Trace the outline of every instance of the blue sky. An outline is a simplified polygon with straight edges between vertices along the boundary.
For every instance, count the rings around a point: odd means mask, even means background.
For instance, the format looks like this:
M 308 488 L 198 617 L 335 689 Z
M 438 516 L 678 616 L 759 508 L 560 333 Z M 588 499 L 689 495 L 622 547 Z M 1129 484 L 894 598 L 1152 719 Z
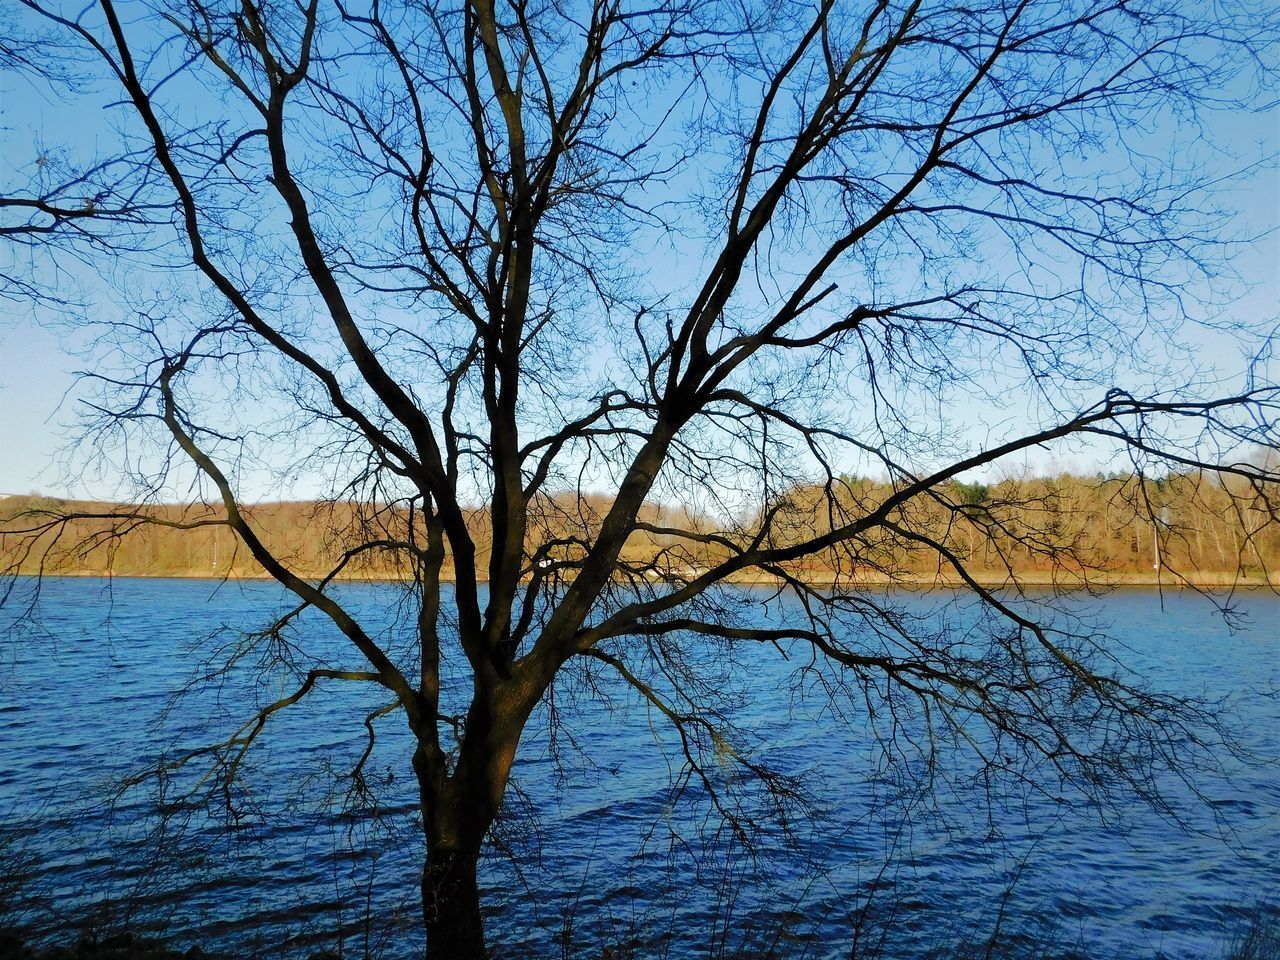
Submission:
M 70 476 L 63 467 L 71 439 L 78 406 L 73 373 L 84 363 L 73 351 L 90 347 L 84 331 L 42 323 L 28 304 L 0 302 L 0 481 L 0 493 L 22 493 L 30 490 L 77 495 L 111 496 L 115 485 L 112 476 Z M 1238 212 L 1235 225 L 1240 235 L 1266 236 L 1237 250 L 1232 265 L 1241 278 L 1228 314 L 1246 322 L 1280 322 L 1280 184 L 1274 159 L 1280 151 L 1280 112 L 1259 115 L 1225 108 L 1209 115 L 1205 136 L 1194 148 L 1224 175 L 1246 163 L 1261 163 L 1220 198 Z M 72 149 L 86 154 L 113 136 L 107 115 L 99 109 L 67 103 L 59 92 L 34 87 L 11 75 L 0 78 L 0 183 L 21 175 L 49 145 L 66 144 Z M 1197 363 L 1231 376 L 1243 366 L 1235 343 L 1206 331 L 1188 331 L 1196 339 Z M 1094 469 L 1101 454 L 1096 449 L 1063 449 L 1037 453 L 1028 463 L 1032 469 Z M 975 437 L 990 426 L 988 409 L 954 410 L 956 420 L 968 424 Z M 659 251 L 655 255 L 668 261 L 654 272 L 677 276 L 688 273 L 689 261 L 672 250 Z M 197 99 L 188 106 L 197 113 L 215 104 Z M 93 294 L 101 298 L 110 295 L 100 285 Z M 96 283 L 86 271 L 83 278 L 91 288 Z

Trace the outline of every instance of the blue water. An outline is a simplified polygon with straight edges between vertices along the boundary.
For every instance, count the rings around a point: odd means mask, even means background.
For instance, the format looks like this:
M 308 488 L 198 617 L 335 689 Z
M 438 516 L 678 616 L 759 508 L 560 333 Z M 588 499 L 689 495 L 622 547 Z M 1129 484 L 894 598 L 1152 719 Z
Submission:
M 932 769 L 911 751 L 884 753 L 886 714 L 869 719 L 857 698 L 831 701 L 824 692 L 835 676 L 767 647 L 730 659 L 694 647 L 740 754 L 791 775 L 810 803 L 787 829 L 751 829 L 751 854 L 710 808 L 706 786 L 684 771 L 678 742 L 656 714 L 607 673 L 569 678 L 531 725 L 521 749 L 510 802 L 482 871 L 488 930 L 497 956 L 709 956 L 848 957 L 855 940 L 862 957 L 916 958 L 971 955 L 1016 956 L 1031 942 L 1049 946 L 1051 957 L 1213 958 L 1251 908 L 1280 896 L 1280 708 L 1280 597 L 1258 593 L 1236 598 L 1245 620 L 1231 630 L 1203 597 L 1133 589 L 1077 606 L 1106 625 L 1121 660 L 1156 689 L 1189 696 L 1229 697 L 1226 716 L 1254 760 L 1221 757 L 1223 768 L 1195 772 L 1200 799 L 1173 778 L 1160 785 L 1174 801 L 1172 817 L 1131 798 L 1098 811 L 1070 793 L 986 777 L 962 747 L 940 744 Z M 307 956 L 321 949 L 395 959 L 419 955 L 417 876 L 421 851 L 406 737 L 398 714 L 373 720 L 377 736 L 359 793 L 348 775 L 367 744 L 364 717 L 384 704 L 373 685 L 323 683 L 303 702 L 277 714 L 248 755 L 233 793 L 201 805 L 209 763 L 200 759 L 127 790 L 123 779 L 231 735 L 258 705 L 291 693 L 297 682 L 261 668 L 260 652 L 217 672 L 243 635 L 289 607 L 279 587 L 263 583 L 69 579 L 45 581 L 30 621 L 15 604 L 0 613 L 0 876 L 24 865 L 30 875 L 7 908 L 48 933 L 71 923 L 126 923 L 240 955 Z M 274 648 L 304 669 L 322 661 L 358 669 L 322 622 L 303 617 Z M 348 584 L 343 599 L 385 628 L 384 643 L 403 649 L 402 594 L 394 585 Z M 713 790 L 737 798 L 734 815 L 766 823 L 766 801 L 727 754 L 707 769 Z M 925 593 L 888 598 L 926 623 L 958 617 L 951 594 Z M 903 714 L 899 746 L 923 732 Z M 900 789 L 928 776 L 931 790 L 915 796 Z

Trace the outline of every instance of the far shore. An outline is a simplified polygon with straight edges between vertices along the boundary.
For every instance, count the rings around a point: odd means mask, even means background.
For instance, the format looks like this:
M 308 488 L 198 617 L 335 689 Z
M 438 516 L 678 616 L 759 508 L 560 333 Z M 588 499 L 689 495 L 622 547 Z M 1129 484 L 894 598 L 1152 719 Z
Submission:
M 1280 572 L 1266 577 L 1221 571 L 1196 572 L 1184 575 L 1165 572 L 1112 572 L 1090 573 L 1087 577 L 1065 576 L 1039 571 L 1028 571 L 1011 575 L 989 571 L 973 571 L 973 580 L 980 586 L 991 588 L 1013 586 L 1054 587 L 1069 590 L 1121 587 L 1155 587 L 1177 590 L 1189 588 L 1214 589 L 1241 589 L 1280 588 Z M 882 574 L 838 575 L 830 570 L 810 570 L 798 578 L 817 586 L 831 586 L 837 583 L 848 586 L 927 588 L 955 589 L 967 586 L 966 581 L 955 575 L 906 573 L 892 577 Z M 189 570 L 144 571 L 60 570 L 19 574 L 24 577 L 180 580 L 272 581 L 268 573 L 224 572 Z M 386 574 L 363 574 L 337 577 L 334 582 L 353 583 L 407 583 L 407 578 Z M 726 578 L 725 582 L 741 586 L 778 586 L 782 579 L 769 575 L 737 575 Z M 455 583 L 454 574 L 446 572 L 440 582 Z

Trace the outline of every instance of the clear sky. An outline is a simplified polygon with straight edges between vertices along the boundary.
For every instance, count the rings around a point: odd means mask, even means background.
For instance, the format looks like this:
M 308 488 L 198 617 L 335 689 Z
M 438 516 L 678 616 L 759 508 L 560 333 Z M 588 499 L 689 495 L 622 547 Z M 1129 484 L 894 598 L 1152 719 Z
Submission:
M 69 477 L 59 466 L 59 455 L 67 451 L 77 410 L 73 372 L 83 364 L 71 351 L 80 346 L 76 330 L 39 324 L 29 304 L 0 300 L 0 493 L 23 493 L 31 490 L 78 495 L 110 494 L 110 478 Z M 1266 236 L 1240 252 L 1233 263 L 1243 281 L 1233 313 L 1245 320 L 1280 322 L 1280 182 L 1274 157 L 1280 152 L 1280 111 L 1262 115 L 1226 110 L 1212 114 L 1204 147 L 1225 173 L 1245 162 L 1264 161 L 1224 199 L 1239 211 L 1239 232 Z M 49 143 L 68 142 L 81 150 L 91 150 L 95 139 L 111 136 L 102 114 L 68 106 L 58 92 L 31 86 L 10 74 L 0 80 L 0 185 L 19 175 Z M 1201 349 L 1205 364 L 1230 372 L 1241 368 L 1233 345 L 1204 333 Z M 1032 466 L 1042 468 L 1091 469 L 1090 451 L 1047 451 Z M 974 410 L 960 416 L 980 429 L 985 412 Z

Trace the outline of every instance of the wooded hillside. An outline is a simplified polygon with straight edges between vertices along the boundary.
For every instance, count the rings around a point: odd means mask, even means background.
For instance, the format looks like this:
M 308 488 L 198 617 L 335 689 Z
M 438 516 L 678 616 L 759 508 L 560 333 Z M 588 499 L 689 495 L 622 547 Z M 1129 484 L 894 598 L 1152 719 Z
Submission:
M 985 580 L 1064 581 L 1087 578 L 1145 581 L 1156 576 L 1210 583 L 1280 581 L 1280 495 L 1266 487 L 1249 492 L 1228 485 L 1237 481 L 1203 473 L 1155 480 L 1133 476 L 1085 477 L 1066 474 L 982 484 L 947 483 L 926 500 L 900 509 L 891 528 L 845 542 L 803 563 L 805 575 L 827 579 L 956 580 L 961 567 Z M 9 572 L 83 575 L 253 577 L 263 572 L 223 522 L 221 509 L 207 504 L 127 506 L 23 496 L 0 499 L 0 557 Z M 384 579 L 405 576 L 422 524 L 405 504 L 360 505 L 347 502 L 280 502 L 249 507 L 248 516 L 272 551 L 303 576 Z M 624 554 L 623 577 L 681 579 L 719 559 L 756 524 L 757 516 L 723 520 L 672 505 L 649 505 Z M 772 501 L 774 546 L 834 528 L 876 508 L 893 490 L 887 482 L 845 476 L 824 487 L 797 487 Z M 569 573 L 594 537 L 609 501 L 605 496 L 565 496 L 539 500 L 530 520 L 528 567 Z M 467 519 L 482 553 L 490 547 L 488 511 L 474 507 Z M 942 563 L 925 541 L 942 544 L 956 564 Z

